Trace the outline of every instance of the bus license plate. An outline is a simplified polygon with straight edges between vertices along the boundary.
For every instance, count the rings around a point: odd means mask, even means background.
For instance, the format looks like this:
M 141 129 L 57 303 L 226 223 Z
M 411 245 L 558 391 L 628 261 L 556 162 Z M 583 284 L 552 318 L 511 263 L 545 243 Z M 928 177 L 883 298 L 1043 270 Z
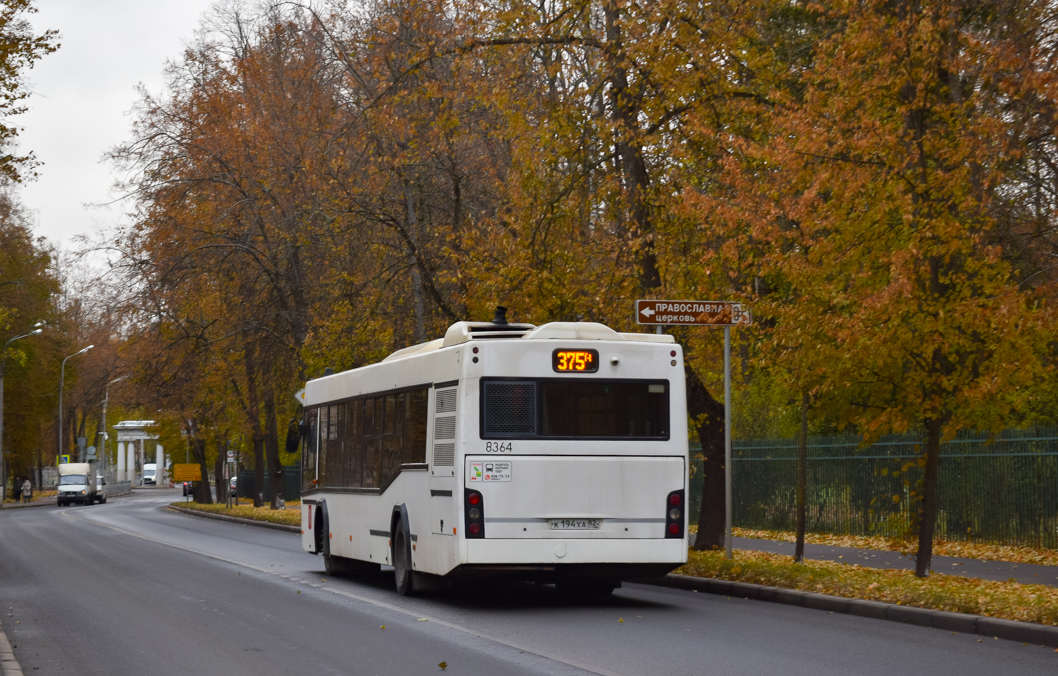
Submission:
M 552 530 L 598 530 L 601 525 L 601 519 L 549 519 L 549 528 Z

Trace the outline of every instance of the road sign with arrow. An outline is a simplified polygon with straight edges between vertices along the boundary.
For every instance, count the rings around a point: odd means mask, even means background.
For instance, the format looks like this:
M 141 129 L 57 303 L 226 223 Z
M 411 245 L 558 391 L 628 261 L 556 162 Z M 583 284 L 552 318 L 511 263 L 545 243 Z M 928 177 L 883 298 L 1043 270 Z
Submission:
M 715 326 L 748 326 L 753 322 L 749 310 L 740 303 L 725 301 L 646 300 L 636 300 L 636 320 L 639 325 L 692 325 Z

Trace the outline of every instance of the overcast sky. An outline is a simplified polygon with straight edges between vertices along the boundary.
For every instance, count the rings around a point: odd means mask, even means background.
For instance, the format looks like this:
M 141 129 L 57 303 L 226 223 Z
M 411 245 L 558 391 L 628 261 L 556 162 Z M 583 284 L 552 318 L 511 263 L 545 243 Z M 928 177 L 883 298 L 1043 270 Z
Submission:
M 24 128 L 19 140 L 19 152 L 33 151 L 43 164 L 39 169 L 40 178 L 19 189 L 22 202 L 36 216 L 37 232 L 63 248 L 73 249 L 72 238 L 79 234 L 92 234 L 119 223 L 128 209 L 120 203 L 109 207 L 90 208 L 85 205 L 108 203 L 116 196 L 111 188 L 116 176 L 103 156 L 113 146 L 129 138 L 131 119 L 128 114 L 136 100 L 136 84 L 143 83 L 152 94 L 162 91 L 164 62 L 178 59 L 205 12 L 216 0 L 35 0 L 39 12 L 30 18 L 37 32 L 55 28 L 61 33 L 61 49 L 41 59 L 26 77 L 33 94 L 27 103 L 30 111 L 14 120 Z

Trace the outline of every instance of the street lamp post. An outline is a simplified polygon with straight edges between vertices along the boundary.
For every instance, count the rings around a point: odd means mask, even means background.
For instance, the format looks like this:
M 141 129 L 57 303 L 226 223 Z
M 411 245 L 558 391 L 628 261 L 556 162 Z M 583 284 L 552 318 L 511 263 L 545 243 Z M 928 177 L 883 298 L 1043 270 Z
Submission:
M 9 345 L 16 340 L 41 333 L 42 329 L 38 323 L 33 331 L 12 338 L 7 341 L 2 352 L 0 352 L 0 508 L 2 508 L 3 500 L 6 499 L 6 490 L 7 474 L 6 461 L 3 448 L 3 394 L 4 380 L 6 365 L 6 352 Z
M 112 380 L 108 382 L 105 388 L 105 396 L 102 405 L 101 436 L 100 445 L 101 457 L 103 458 L 101 470 L 104 476 L 106 476 L 107 465 L 109 460 L 109 454 L 107 446 L 106 417 L 109 398 L 109 386 L 129 377 L 128 375 L 124 375 Z
M 60 376 L 59 403 L 58 434 L 58 453 L 60 457 L 63 455 L 63 409 L 62 405 L 64 384 L 64 370 L 66 361 L 72 357 L 77 356 L 86 352 L 94 347 L 94 345 L 90 345 L 77 352 L 64 358 L 61 365 Z

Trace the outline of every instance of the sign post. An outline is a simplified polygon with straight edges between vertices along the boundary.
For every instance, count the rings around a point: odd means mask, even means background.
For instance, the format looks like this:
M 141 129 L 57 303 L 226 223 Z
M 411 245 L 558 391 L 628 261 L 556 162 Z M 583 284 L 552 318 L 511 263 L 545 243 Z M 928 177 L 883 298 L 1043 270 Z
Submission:
M 667 325 L 698 326 L 722 326 L 724 331 L 724 395 L 725 417 L 725 547 L 727 559 L 733 559 L 732 544 L 732 450 L 731 427 L 731 326 L 748 326 L 752 324 L 752 314 L 743 304 L 727 301 L 647 300 L 636 300 L 636 320 L 638 324 L 662 326 Z

